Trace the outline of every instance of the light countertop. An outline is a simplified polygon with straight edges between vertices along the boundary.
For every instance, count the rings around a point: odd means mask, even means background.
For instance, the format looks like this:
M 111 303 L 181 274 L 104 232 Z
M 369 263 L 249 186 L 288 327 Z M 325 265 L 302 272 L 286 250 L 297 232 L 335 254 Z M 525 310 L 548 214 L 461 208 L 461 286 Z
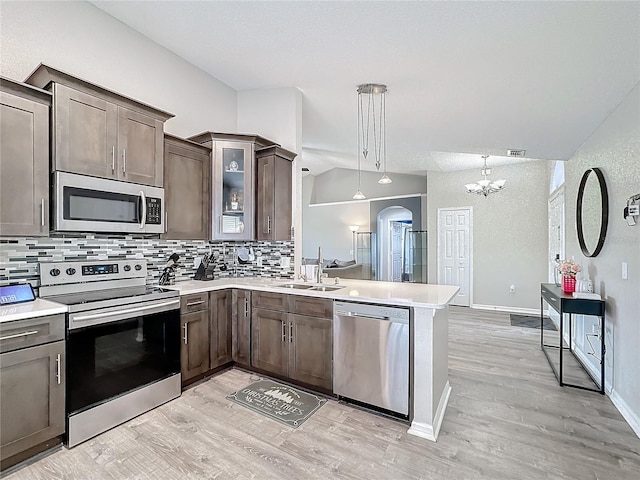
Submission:
M 21 303 L 10 305 L 5 305 L 0 307 L 0 323 L 18 320 L 33 318 L 50 315 L 65 313 L 67 312 L 67 307 L 63 305 L 54 302 L 39 298 L 36 298 L 34 301 L 26 303 Z
M 341 279 L 339 285 L 345 286 L 342 289 L 324 292 L 306 289 L 295 289 L 278 286 L 289 283 L 304 283 L 287 279 L 279 279 L 255 277 L 243 277 L 241 278 L 226 278 L 208 281 L 190 280 L 162 287 L 179 291 L 181 295 L 185 295 L 229 288 L 235 288 L 301 295 L 345 301 L 350 301 L 382 304 L 387 305 L 443 309 L 458 292 L 459 287 L 455 286 L 409 283 L 369 281 L 363 280 Z M 324 285 L 329 286 L 334 284 L 332 279 L 325 279 Z

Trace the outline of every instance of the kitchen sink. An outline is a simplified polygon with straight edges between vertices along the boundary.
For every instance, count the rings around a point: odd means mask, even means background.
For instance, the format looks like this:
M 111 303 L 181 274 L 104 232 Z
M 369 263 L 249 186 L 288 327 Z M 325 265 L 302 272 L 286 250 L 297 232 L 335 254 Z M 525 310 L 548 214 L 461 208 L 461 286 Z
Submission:
M 319 291 L 333 291 L 338 290 L 344 288 L 344 286 L 342 285 L 318 285 L 310 288 L 310 290 Z
M 290 283 L 286 283 L 288 284 L 284 284 L 276 285 L 276 286 L 281 288 L 298 289 L 311 289 L 313 285 L 304 284 Z

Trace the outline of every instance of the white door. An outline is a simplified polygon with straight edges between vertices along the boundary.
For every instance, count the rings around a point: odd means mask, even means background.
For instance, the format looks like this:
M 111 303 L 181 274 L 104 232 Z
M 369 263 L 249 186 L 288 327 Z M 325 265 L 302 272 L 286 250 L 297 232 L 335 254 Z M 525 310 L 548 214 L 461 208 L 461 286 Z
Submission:
M 451 302 L 452 305 L 471 306 L 471 272 L 472 258 L 471 237 L 472 229 L 471 225 L 472 211 L 470 206 L 463 208 L 438 209 L 438 284 L 459 286 L 460 290 Z

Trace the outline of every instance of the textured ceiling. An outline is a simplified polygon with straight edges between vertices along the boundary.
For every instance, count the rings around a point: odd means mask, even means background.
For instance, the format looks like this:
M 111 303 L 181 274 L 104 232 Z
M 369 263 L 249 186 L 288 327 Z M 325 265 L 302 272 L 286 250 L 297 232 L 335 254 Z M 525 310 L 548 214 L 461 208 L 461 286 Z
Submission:
M 237 90 L 292 86 L 303 92 L 303 164 L 317 174 L 335 166 L 354 168 L 356 144 L 356 85 L 373 82 L 388 84 L 387 105 L 388 162 L 390 171 L 412 172 L 474 168 L 481 166 L 480 155 L 505 156 L 507 148 L 526 149 L 528 159 L 567 160 L 615 108 L 640 79 L 640 2 L 391 2 L 338 2 L 310 1 L 286 2 L 92 1 L 96 6 Z

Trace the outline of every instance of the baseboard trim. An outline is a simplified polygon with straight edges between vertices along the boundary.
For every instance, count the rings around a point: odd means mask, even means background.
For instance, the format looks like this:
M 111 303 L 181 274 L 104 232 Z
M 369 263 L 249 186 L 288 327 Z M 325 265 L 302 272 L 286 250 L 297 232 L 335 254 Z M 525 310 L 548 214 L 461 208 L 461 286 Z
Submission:
M 541 310 L 534 308 L 512 307 L 508 306 L 486 305 L 478 304 L 472 304 L 471 308 L 475 309 L 484 310 L 505 312 L 512 313 L 516 313 L 534 315 L 539 316 Z M 545 310 L 543 314 L 548 315 L 548 310 Z
M 627 422 L 638 437 L 640 438 L 640 416 L 630 408 L 630 407 L 615 390 L 611 390 L 609 396 L 612 402 Z
M 452 389 L 449 381 L 447 381 L 439 402 L 434 419 L 433 424 L 431 425 L 425 423 L 413 421 L 407 432 L 412 435 L 427 439 L 436 443 L 444 417 Z

